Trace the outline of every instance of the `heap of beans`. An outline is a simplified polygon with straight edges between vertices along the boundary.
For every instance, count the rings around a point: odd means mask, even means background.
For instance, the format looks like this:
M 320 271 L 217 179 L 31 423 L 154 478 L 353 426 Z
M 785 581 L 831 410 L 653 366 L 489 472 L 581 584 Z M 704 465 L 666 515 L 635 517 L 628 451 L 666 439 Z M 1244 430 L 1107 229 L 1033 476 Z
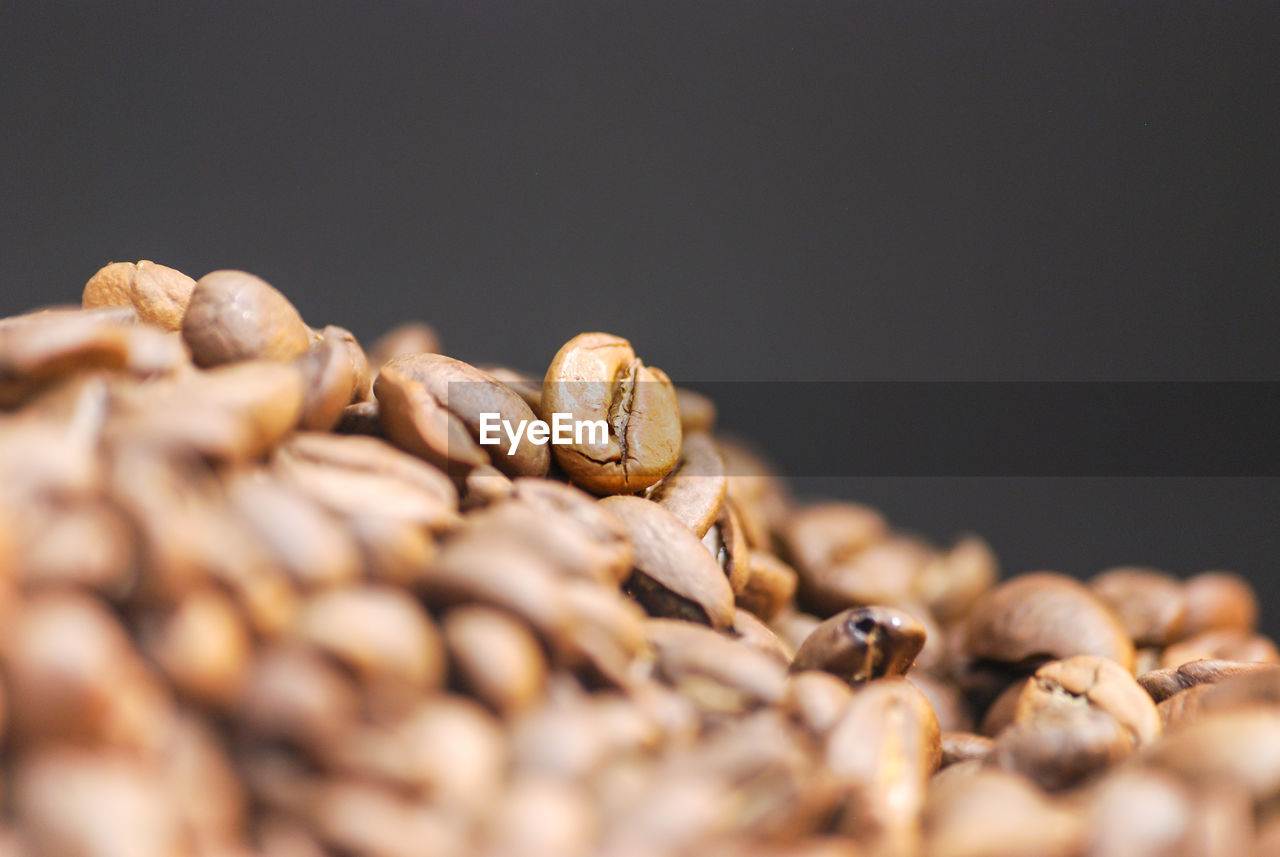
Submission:
M 1183 579 L 1147 568 L 1113 568 L 1084 583 L 1046 571 L 1000 581 L 995 556 L 976 536 L 941 548 L 891 528 L 877 511 L 845 501 L 797 506 L 758 455 L 716 432 L 714 402 L 676 386 L 618 335 L 586 332 L 564 344 L 541 377 L 445 357 L 430 327 L 406 323 L 365 349 L 342 327 L 311 328 L 283 294 L 250 273 L 218 270 L 199 279 L 148 261 L 107 265 L 85 285 L 82 303 L 0 320 L 0 857 L 769 857 L 822 855 L 1068 857 L 1280 854 L 1280 659 L 1272 642 L 1255 632 L 1258 606 L 1249 585 L 1233 574 L 1211 571 Z M 606 423 L 607 435 L 571 443 L 481 442 L 481 414 L 529 422 L 559 412 Z

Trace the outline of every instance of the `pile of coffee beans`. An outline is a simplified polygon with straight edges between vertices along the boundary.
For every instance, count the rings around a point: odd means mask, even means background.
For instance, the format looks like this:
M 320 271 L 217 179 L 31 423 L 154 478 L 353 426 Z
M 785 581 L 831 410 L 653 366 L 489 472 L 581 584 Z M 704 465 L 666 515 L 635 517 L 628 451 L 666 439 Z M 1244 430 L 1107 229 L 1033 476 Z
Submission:
M 892 527 L 873 509 L 847 502 L 798 505 L 756 452 L 717 433 L 714 402 L 676 385 L 616 334 L 584 332 L 548 356 L 543 376 L 451 359 L 426 324 L 404 324 L 366 348 L 341 327 L 312 328 L 279 290 L 244 271 L 214 271 L 200 280 L 148 261 L 110 264 L 88 280 L 80 306 L 51 308 L 0 321 L 0 847 L 2 857 L 834 857 L 1067 857 L 1280 855 L 1280 655 L 1255 629 L 1259 607 L 1248 584 L 1226 571 L 1181 578 L 1147 568 L 1113 568 L 1084 583 L 1046 571 L 1000 581 L 994 554 L 977 536 L 940 548 Z M 553 445 L 500 434 L 497 444 L 481 443 L 483 414 L 529 423 L 559 413 L 605 424 L 605 434 Z

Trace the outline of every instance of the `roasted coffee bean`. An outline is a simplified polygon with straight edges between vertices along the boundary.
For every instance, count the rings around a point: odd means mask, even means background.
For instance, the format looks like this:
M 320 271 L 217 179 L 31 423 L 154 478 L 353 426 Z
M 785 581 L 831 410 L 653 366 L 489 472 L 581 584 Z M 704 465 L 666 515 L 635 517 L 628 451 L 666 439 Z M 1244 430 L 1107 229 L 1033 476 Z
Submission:
M 708 710 L 719 711 L 737 711 L 780 700 L 787 668 L 773 657 L 751 646 L 692 623 L 652 618 L 648 623 L 648 636 L 654 647 L 658 673 L 673 686 Z
M 924 821 L 928 837 L 927 854 L 931 857 L 1071 857 L 1078 854 L 1087 834 L 1083 817 L 1052 800 L 1024 777 L 992 767 L 966 768 L 974 762 L 962 762 L 949 767 L 934 779 L 926 806 Z
M 902 605 L 915 600 L 913 590 L 920 574 L 931 560 L 933 554 L 926 546 L 915 540 L 894 535 L 868 546 L 851 557 L 833 563 L 812 574 L 801 573 L 797 597 L 800 603 L 819 615 L 825 615 L 854 606 L 873 604 L 887 604 Z
M 723 571 L 730 584 L 731 589 L 736 597 L 745 591 L 750 578 L 750 555 L 744 531 L 731 501 L 726 500 L 720 509 L 714 524 L 703 537 L 702 541 Z
M 1019 702 L 1023 691 L 1031 680 L 1030 676 L 1013 681 L 994 700 L 987 709 L 982 719 L 979 731 L 985 736 L 994 737 L 1015 721 Z
M 404 355 L 427 353 L 441 353 L 439 339 L 434 329 L 422 322 L 412 321 L 401 324 L 385 333 L 375 341 L 369 350 L 369 364 L 374 373 L 394 358 Z
M 1070 578 L 1052 573 L 1036 573 L 1015 578 L 985 593 L 975 604 L 967 617 L 964 644 L 966 653 L 971 657 L 1015 666 L 1029 664 L 1034 668 L 1039 662 L 1066 658 L 1078 654 L 1089 654 L 1111 659 L 1129 671 L 1133 662 L 1133 645 L 1115 613 L 1086 588 Z
M 728 580 L 719 566 L 692 532 L 674 516 L 657 504 L 639 497 L 614 496 L 602 499 L 599 503 L 620 520 L 628 532 L 633 551 L 634 570 L 627 584 L 628 590 L 652 615 L 683 618 L 708 624 L 717 629 L 729 628 L 733 621 L 733 594 Z
M 534 413 L 540 413 L 541 409 L 542 379 L 506 367 L 483 365 L 478 367 L 504 384 L 521 397 Z
M 874 679 L 903 675 L 910 669 L 924 644 L 925 632 L 919 622 L 905 612 L 886 607 L 863 607 L 846 610 L 821 623 L 805 640 L 797 651 L 791 667 L 794 671 L 818 669 L 830 672 L 853 685 Z
M 1167 574 L 1150 569 L 1123 567 L 1109 570 L 1094 577 L 1089 583 L 1090 589 L 1115 611 L 1136 646 L 1161 646 L 1169 644 L 1181 636 L 1187 615 L 1188 605 L 1187 592 L 1181 581 Z
M 1280 666 L 1272 664 L 1239 662 L 1214 659 L 1203 659 L 1184 663 L 1177 667 L 1170 667 L 1152 671 L 1138 677 L 1138 682 L 1158 704 L 1184 689 L 1204 684 L 1211 684 L 1239 675 L 1280 674 Z
M 259 652 L 254 661 L 237 710 L 237 722 L 248 736 L 263 741 L 276 741 L 316 752 L 342 740 L 352 730 L 360 715 L 361 704 L 354 681 L 335 664 L 316 650 L 294 644 L 271 646 Z
M 521 398 L 498 380 L 467 364 L 439 354 L 415 354 L 398 356 L 382 366 L 373 388 L 379 403 L 380 419 L 388 437 L 398 446 L 460 477 L 474 467 L 490 464 L 510 476 L 545 476 L 551 459 L 546 445 L 534 444 L 526 433 L 515 445 L 506 431 L 496 431 L 497 444 L 482 447 L 482 414 L 489 413 L 511 425 L 531 423 L 536 417 Z
M 354 402 L 364 401 L 370 395 L 370 381 L 367 360 L 351 333 L 341 328 L 330 326 L 324 329 L 320 338 L 312 343 L 308 351 L 296 360 L 303 378 L 305 393 L 299 424 L 302 429 L 326 431 L 335 427 L 341 419 L 346 408 Z
M 775 617 L 771 626 L 777 635 L 795 650 L 799 649 L 807 638 L 822 622 L 818 617 L 796 611 L 792 608 L 788 607 Z
M 555 460 L 574 483 L 596 494 L 631 494 L 657 483 L 673 469 L 681 452 L 680 417 L 674 388 L 665 373 L 638 360 L 628 340 L 602 333 L 583 333 L 566 343 L 554 357 L 543 379 L 542 417 L 549 422 L 553 413 L 570 413 L 574 421 L 603 421 L 607 429 L 606 437 L 584 437 L 582 442 L 554 445 Z
M 136 580 L 136 559 L 133 532 L 126 518 L 111 504 L 98 500 L 73 500 L 64 503 L 40 502 L 16 507 L 12 516 L 16 538 L 14 566 L 21 585 L 28 588 L 71 585 L 92 590 L 111 600 L 121 600 L 130 592 Z
M 784 484 L 773 468 L 759 453 L 743 442 L 721 434 L 716 434 L 717 445 L 724 461 L 727 478 L 726 496 L 732 498 L 742 519 L 750 547 L 754 549 L 775 551 L 774 534 L 782 531 L 786 518 L 792 513 L 792 504 Z
M 952 731 L 942 731 L 940 737 L 941 759 L 940 767 L 945 768 L 957 763 L 974 760 L 984 761 L 991 756 L 995 745 L 991 738 L 970 732 Z
M 1135 744 L 1134 735 L 1117 719 L 1099 708 L 1082 705 L 1046 707 L 1032 718 L 1017 720 L 996 736 L 992 759 L 1001 767 L 1027 776 L 1048 792 L 1072 787 L 1104 771 L 1132 754 Z
M 241 612 L 230 598 L 210 586 L 190 593 L 167 615 L 156 618 L 154 627 L 143 638 L 144 649 L 178 691 L 201 703 L 228 709 L 239 700 L 251 666 L 252 640 Z
M 802 575 L 816 577 L 829 567 L 851 559 L 888 536 L 887 525 L 882 516 L 870 508 L 853 503 L 833 502 L 813 505 L 798 510 L 788 518 L 782 536 L 790 558 Z
M 747 611 L 737 608 L 734 612 L 733 632 L 740 639 L 757 649 L 773 657 L 785 666 L 789 666 L 794 656 L 793 650 L 759 619 Z
M 680 458 L 676 466 L 647 496 L 683 522 L 699 537 L 705 536 L 720 515 L 726 492 L 727 483 L 724 471 L 724 462 L 714 441 L 708 433 L 684 434 Z
M 304 353 L 313 341 L 312 333 L 288 299 L 264 280 L 242 271 L 220 270 L 207 274 L 196 282 L 182 320 L 182 334 L 197 365 L 207 367 L 253 359 L 290 360 Z
M 787 679 L 782 704 L 784 710 L 817 737 L 823 737 L 839 722 L 852 697 L 852 690 L 847 683 L 826 672 L 814 670 L 794 671 Z
M 920 692 L 902 677 L 872 680 L 855 691 L 839 723 L 834 726 L 826 739 L 825 758 L 833 773 L 851 788 L 851 799 L 843 821 L 845 829 L 876 853 L 908 855 L 918 853 L 921 843 L 921 817 L 928 779 L 941 763 L 938 722 L 931 706 Z
M 1230 782 L 1244 786 L 1256 802 L 1271 800 L 1280 792 L 1280 707 L 1260 706 L 1208 713 L 1168 733 L 1162 740 L 1146 747 L 1141 757 L 1144 762 L 1172 772 L 1197 783 Z
M 1186 842 L 1190 829 L 1190 819 L 1194 812 L 1191 792 L 1169 774 L 1158 771 L 1137 768 L 1119 770 L 1105 779 L 1093 793 L 1089 808 L 1088 854 L 1092 857 L 1152 857 L 1180 853 L 1191 844 Z
M 1230 572 L 1206 572 L 1189 578 L 1185 583 L 1187 599 L 1187 613 L 1183 628 L 1183 635 L 1188 637 L 1212 630 L 1233 630 L 1250 633 L 1256 626 L 1258 611 L 1258 602 L 1251 586 L 1240 576 Z
M 990 547 L 979 537 L 970 535 L 962 538 L 949 550 L 931 557 L 917 572 L 914 582 L 914 594 L 941 622 L 952 622 L 964 616 L 981 594 L 992 587 L 999 575 L 998 562 Z
M 1161 667 L 1176 667 L 1189 662 L 1204 659 L 1217 659 L 1244 662 L 1260 662 L 1275 663 L 1280 662 L 1280 652 L 1269 638 L 1232 629 L 1218 629 L 1204 632 L 1182 640 L 1165 649 L 1161 657 Z
M 547 663 L 537 639 L 524 624 L 499 611 L 484 607 L 470 606 L 451 609 L 444 619 L 443 628 L 454 673 L 463 686 L 493 709 L 504 715 L 515 715 L 533 706 L 545 690 Z
M 1099 710 L 1116 719 L 1132 739 L 1135 746 L 1149 743 L 1161 733 L 1160 719 L 1152 699 L 1127 671 L 1114 662 L 1097 656 L 1079 655 L 1066 659 L 1048 663 L 1037 670 L 1020 694 L 1015 713 L 1015 723 L 1033 722 L 1048 711 L 1076 707 L 1086 707 Z
M 944 731 L 971 731 L 975 728 L 965 700 L 959 688 L 953 683 L 917 670 L 912 671 L 907 680 L 923 693 L 933 707 L 938 718 L 940 727 Z
M 771 621 L 784 609 L 794 596 L 798 579 L 794 569 L 774 556 L 761 550 L 750 550 L 748 556 L 749 572 L 744 589 L 735 596 L 738 605 L 766 621 Z
M 86 284 L 83 291 L 82 304 L 85 308 L 112 307 L 130 307 L 135 310 L 140 321 L 171 331 L 179 331 L 196 282 L 192 278 L 174 269 L 144 259 L 136 263 L 122 262 L 112 263 L 100 269 Z

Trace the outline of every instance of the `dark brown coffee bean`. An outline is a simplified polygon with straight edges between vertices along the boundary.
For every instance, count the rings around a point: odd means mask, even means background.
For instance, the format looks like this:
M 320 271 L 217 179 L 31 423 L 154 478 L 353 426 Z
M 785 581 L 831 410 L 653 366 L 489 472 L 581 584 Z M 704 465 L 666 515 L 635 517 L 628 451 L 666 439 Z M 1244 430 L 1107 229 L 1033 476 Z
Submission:
M 348 435 L 362 435 L 379 438 L 384 437 L 376 398 L 349 405 L 344 408 L 337 423 L 333 428 L 335 432 Z
M 1184 663 L 1177 667 L 1171 667 L 1153 671 L 1138 677 L 1138 681 L 1157 703 L 1162 701 L 1185 689 L 1204 684 L 1213 684 L 1235 676 L 1248 675 L 1280 675 L 1280 666 L 1274 664 L 1241 662 L 1216 659 L 1203 659 Z
M 680 458 L 676 466 L 647 496 L 685 523 L 699 537 L 705 536 L 719 517 L 726 493 L 726 482 L 723 459 L 713 439 L 706 433 L 685 433 Z
M 805 640 L 797 651 L 791 667 L 793 671 L 817 669 L 831 672 L 852 685 L 883 677 L 903 675 L 910 669 L 924 644 L 925 632 L 919 622 L 905 612 L 887 607 L 863 607 L 846 610 L 821 623 Z
M 209 273 L 196 282 L 182 321 L 182 334 L 197 365 L 207 367 L 246 360 L 291 360 L 306 352 L 314 338 L 296 309 L 279 291 L 260 278 L 242 271 L 222 270 Z
M 1161 729 L 1160 719 L 1152 699 L 1127 671 L 1113 661 L 1096 656 L 1081 655 L 1043 665 L 1025 686 L 1018 700 L 1015 716 L 1015 723 L 1034 722 L 1047 711 L 1080 706 L 1097 709 L 1115 718 L 1132 738 L 1135 746 L 1149 743 L 1159 736 Z
M 507 717 L 531 708 L 545 690 L 547 669 L 546 660 L 537 639 L 524 624 L 497 610 L 475 606 L 465 606 L 450 610 L 444 618 L 443 629 L 455 675 L 463 686 L 493 709 Z
M 733 621 L 733 593 L 723 571 L 692 532 L 676 518 L 657 504 L 639 497 L 615 496 L 602 499 L 599 503 L 619 519 L 627 529 L 632 547 L 634 570 L 627 584 L 628 590 L 652 615 L 679 618 L 706 623 L 717 629 L 730 628 Z
M 1271 640 L 1263 636 L 1230 629 L 1218 629 L 1204 632 L 1182 640 L 1166 648 L 1162 654 L 1161 663 L 1162 667 L 1176 667 L 1192 661 L 1204 659 L 1217 659 L 1244 662 L 1258 662 L 1275 663 L 1280 662 L 1280 652 Z
M 1031 681 L 1030 676 L 1014 681 L 1002 690 L 987 709 L 982 719 L 979 731 L 985 736 L 994 737 L 1015 721 L 1018 703 L 1027 684 Z
M 985 593 L 973 607 L 967 619 L 964 646 L 968 656 L 1015 666 L 1065 658 L 1080 654 L 1090 654 L 1110 659 L 1129 671 L 1133 662 L 1133 645 L 1115 613 L 1082 585 L 1070 578 L 1052 573 L 1036 573 L 1015 578 Z
M 1166 645 L 1181 636 L 1187 613 L 1187 594 L 1182 582 L 1167 574 L 1151 569 L 1123 567 L 1109 570 L 1091 578 L 1089 588 L 1115 611 L 1136 646 L 1157 646 Z
M 574 483 L 596 494 L 632 494 L 655 484 L 673 469 L 681 452 L 680 418 L 674 388 L 665 373 L 638 360 L 628 340 L 602 333 L 582 333 L 564 344 L 553 359 L 543 379 L 542 417 L 549 421 L 554 413 L 569 413 L 575 421 L 603 421 L 608 431 L 605 437 L 584 438 L 584 442 L 554 446 L 556 461 Z
M 441 353 L 440 341 L 434 329 L 422 322 L 412 321 L 401 324 L 385 333 L 375 341 L 369 350 L 369 364 L 375 374 L 381 367 L 395 358 L 404 355 L 426 353 Z
M 177 270 L 145 260 L 134 263 L 124 262 L 111 263 L 97 271 L 84 287 L 81 305 L 87 308 L 127 306 L 135 310 L 140 321 L 171 331 L 180 331 L 183 318 L 195 284 L 193 279 Z
M 498 414 L 497 420 L 528 426 L 536 417 L 520 397 L 496 379 L 463 362 L 439 354 L 414 354 L 397 357 L 383 366 L 374 385 L 383 428 L 396 445 L 460 477 L 473 467 L 489 463 L 510 476 L 543 476 L 547 471 L 551 457 L 546 445 L 534 444 L 526 433 L 515 446 L 505 431 L 497 431 L 497 444 L 482 446 L 482 414 Z
M 794 596 L 798 579 L 794 569 L 774 556 L 761 550 L 750 550 L 748 556 L 749 574 L 743 591 L 736 595 L 736 604 L 766 621 L 771 621 L 780 614 Z
M 1046 707 L 1033 718 L 1018 720 L 997 734 L 992 759 L 1001 767 L 1027 776 L 1045 790 L 1056 791 L 1074 786 L 1116 764 L 1132 754 L 1135 744 L 1134 735 L 1114 717 L 1098 708 L 1084 705 Z
M 1183 636 L 1188 637 L 1212 630 L 1234 630 L 1251 633 L 1257 625 L 1258 603 L 1251 584 L 1235 573 L 1223 571 L 1210 571 L 1193 576 L 1185 582 L 1187 601 L 1187 613 L 1183 628 Z

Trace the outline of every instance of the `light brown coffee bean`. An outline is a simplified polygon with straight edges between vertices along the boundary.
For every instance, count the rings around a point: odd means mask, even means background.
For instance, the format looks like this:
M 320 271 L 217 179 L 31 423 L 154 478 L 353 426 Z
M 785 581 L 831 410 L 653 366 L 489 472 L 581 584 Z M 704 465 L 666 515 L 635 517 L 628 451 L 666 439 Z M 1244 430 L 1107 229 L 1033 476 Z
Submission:
M 1089 581 L 1090 588 L 1115 611 L 1136 646 L 1159 646 L 1166 645 L 1181 636 L 1187 613 L 1187 594 L 1182 582 L 1165 573 L 1145 568 L 1120 567 L 1103 572 Z
M 144 259 L 135 263 L 127 262 L 110 263 L 95 273 L 85 285 L 81 304 L 86 308 L 128 306 L 135 310 L 139 320 L 169 331 L 180 331 L 187 306 L 196 283 L 192 278 L 174 269 Z
M 1143 761 L 1198 783 L 1235 782 L 1246 788 L 1255 801 L 1267 801 L 1280 792 L 1280 707 L 1262 706 L 1208 713 L 1171 731 L 1161 740 L 1147 747 L 1141 755 Z
M 113 506 L 100 500 L 87 500 L 62 503 L 31 502 L 15 507 L 12 517 L 18 537 L 14 546 L 16 577 L 24 588 L 71 585 L 94 591 L 111 600 L 120 600 L 130 592 L 136 580 L 136 559 L 133 532 L 126 518 Z M 0 570 L 5 567 L 5 560 L 0 557 Z
M 889 604 L 902 605 L 914 600 L 913 591 L 917 577 L 934 555 L 926 546 L 913 539 L 894 535 L 867 547 L 851 557 L 829 565 L 812 574 L 800 574 L 797 600 L 803 606 L 819 615 L 824 615 L 853 606 L 872 604 Z
M 468 836 L 462 818 L 441 808 L 425 804 L 384 785 L 352 779 L 327 780 L 319 784 L 305 814 L 310 827 L 318 832 L 320 840 L 330 847 L 325 853 L 356 854 L 377 857 L 459 857 L 470 852 Z
M 197 365 L 207 367 L 246 360 L 291 360 L 307 351 L 313 339 L 312 333 L 288 299 L 263 279 L 242 271 L 222 270 L 209 273 L 195 283 L 182 323 L 182 334 Z
M 714 441 L 708 433 L 684 434 L 679 462 L 674 469 L 648 493 L 648 498 L 662 506 L 683 522 L 699 537 L 705 536 L 716 521 L 724 502 L 727 484 L 724 472 L 724 462 Z
M 789 666 L 794 654 L 793 650 L 756 616 L 740 608 L 735 608 L 734 615 L 733 632 L 741 640 L 776 659 L 785 666 Z
M 330 326 L 324 329 L 320 338 L 312 342 L 308 351 L 298 357 L 296 362 L 303 379 L 305 394 L 299 425 L 306 430 L 326 431 L 335 428 L 349 404 L 368 398 L 370 385 L 367 363 L 361 350 L 351 334 L 343 329 Z
M 611 496 L 599 502 L 620 520 L 628 532 L 633 551 L 634 570 L 627 584 L 628 590 L 652 615 L 682 618 L 707 624 L 720 630 L 730 627 L 733 621 L 733 594 L 728 580 L 719 566 L 693 533 L 675 517 L 657 504 L 639 497 Z
M 985 593 L 973 607 L 967 618 L 964 640 L 965 651 L 971 658 L 984 659 L 1014 666 L 1028 664 L 1035 668 L 1043 661 L 1063 659 L 1078 654 L 1090 654 L 1110 659 L 1130 671 L 1133 661 L 1133 645 L 1115 613 L 1082 585 L 1070 578 L 1053 573 L 1034 573 L 1015 578 Z
M 991 738 L 970 732 L 956 731 L 942 731 L 940 737 L 941 760 L 940 767 L 945 768 L 957 763 L 974 760 L 985 761 L 993 753 L 995 745 Z
M 707 710 L 735 712 L 775 702 L 782 697 L 787 668 L 772 657 L 751 646 L 692 623 L 668 619 L 650 619 L 647 624 L 648 636 L 654 647 L 658 674 L 673 686 Z
M 888 536 L 888 527 L 882 516 L 866 506 L 844 502 L 830 502 L 808 506 L 789 515 L 781 535 L 791 560 L 802 576 L 816 577 L 828 567 L 852 558 Z
M 454 674 L 464 687 L 491 708 L 505 716 L 512 716 L 532 707 L 545 690 L 547 670 L 546 660 L 537 639 L 524 624 L 499 611 L 479 606 L 464 606 L 449 610 L 443 621 L 443 630 L 447 643 Z
M 830 672 L 853 685 L 875 679 L 906 674 L 924 645 L 925 633 L 919 622 L 905 612 L 887 607 L 860 607 L 843 611 L 820 624 L 797 650 L 791 666 L 792 671 L 818 669 Z
M 590 854 L 598 835 L 598 819 L 593 803 L 583 789 L 551 778 L 525 776 L 516 779 L 506 790 L 490 816 L 486 829 L 484 854 L 494 857 L 583 857 Z
M 779 533 L 792 510 L 792 503 L 784 483 L 775 470 L 760 454 L 744 442 L 718 433 L 715 439 L 725 464 L 727 479 L 726 495 L 732 498 L 742 519 L 749 546 L 753 549 L 775 551 L 774 534 Z
M 798 650 L 808 636 L 821 624 L 822 620 L 812 615 L 796 611 L 793 606 L 787 606 L 779 615 L 775 616 L 771 626 L 781 639 L 790 645 L 794 650 Z
M 675 392 L 683 434 L 687 435 L 697 432 L 709 432 L 714 429 L 717 415 L 717 410 L 713 401 L 703 394 L 688 388 L 676 387 Z
M 460 508 L 467 510 L 484 508 L 511 498 L 514 494 L 513 480 L 491 465 L 482 465 L 471 470 L 466 474 L 461 487 Z
M 798 580 L 795 570 L 771 554 L 760 550 L 750 550 L 748 554 L 748 566 L 749 572 L 745 586 L 736 596 L 736 603 L 742 608 L 751 612 L 765 621 L 770 621 L 779 615 L 793 598 Z
M 49 592 L 27 599 L 8 621 L 3 636 L 2 653 L 10 707 L 10 732 L 17 746 L 33 749 L 47 742 L 67 742 L 145 752 L 155 749 L 155 741 L 172 715 L 171 699 L 139 656 L 118 620 L 96 599 L 78 594 Z
M 952 622 L 964 616 L 981 594 L 991 588 L 999 577 L 999 565 L 994 553 L 986 542 L 974 535 L 967 535 L 958 540 L 950 549 L 932 556 L 916 573 L 913 586 L 914 595 L 942 622 Z
M 393 587 L 361 586 L 329 590 L 310 596 L 303 605 L 298 618 L 297 633 L 300 638 L 334 657 L 363 681 L 371 683 L 396 682 L 417 690 L 435 689 L 442 684 L 445 670 L 445 658 L 443 642 L 431 619 L 409 595 Z
M 1271 640 L 1263 636 L 1232 629 L 1218 629 L 1204 632 L 1184 639 L 1166 648 L 1161 657 L 1161 667 L 1176 667 L 1192 661 L 1204 659 L 1217 659 L 1244 662 L 1260 662 L 1275 663 L 1280 662 L 1280 652 Z
M 515 495 L 518 500 L 536 508 L 570 517 L 590 536 L 593 543 L 600 549 L 601 567 L 609 570 L 608 578 L 618 583 L 623 583 L 630 574 L 633 556 L 627 529 L 617 517 L 583 491 L 551 480 L 530 478 L 514 480 Z
M 110 855 L 129 855 L 133 857 L 196 857 L 173 804 L 173 797 L 161 779 L 141 763 L 123 754 L 90 751 L 63 746 L 41 750 L 24 759 L 15 772 L 16 815 L 34 857 L 106 857 Z
M 794 671 L 788 676 L 781 705 L 783 710 L 817 737 L 823 737 L 839 722 L 852 696 L 852 690 L 848 684 L 827 672 L 815 670 Z
M 1157 703 L 1162 701 L 1185 689 L 1204 684 L 1213 684 L 1239 675 L 1280 675 L 1280 666 L 1274 664 L 1241 662 L 1216 659 L 1204 659 L 1184 663 L 1179 666 L 1158 669 L 1138 677 L 1138 682 Z
M 729 582 L 735 597 L 745 591 L 750 577 L 750 553 L 744 531 L 732 502 L 726 499 L 719 512 L 713 525 L 702 538 L 703 543 L 721 568 Z
M 252 642 L 242 614 L 231 599 L 211 586 L 189 593 L 168 615 L 157 617 L 143 639 L 144 649 L 178 691 L 196 701 L 227 710 L 239 699 L 248 676 L 252 654 Z
M 673 469 L 681 452 L 680 417 L 674 388 L 665 373 L 638 360 L 628 340 L 603 333 L 583 333 L 563 345 L 550 364 L 543 381 L 542 415 L 548 422 L 554 413 L 569 413 L 575 421 L 604 421 L 608 431 L 606 437 L 584 437 L 584 442 L 554 446 L 556 461 L 574 483 L 596 494 L 632 494 L 655 484 Z
M 972 762 L 953 765 L 934 778 L 925 811 L 925 825 L 928 835 L 928 857 L 986 857 L 999 854 L 1003 857 L 1072 857 L 1079 854 L 1086 835 L 1086 825 L 1081 815 L 1053 801 L 1023 776 L 991 767 L 965 770 Z
M 540 413 L 541 409 L 542 378 L 529 375 L 503 366 L 482 365 L 477 367 L 494 377 L 520 396 L 535 414 Z
M 547 472 L 551 458 L 546 445 L 534 444 L 526 434 L 514 445 L 505 431 L 497 432 L 497 444 L 481 446 L 481 415 L 491 412 L 514 427 L 523 421 L 526 426 L 535 419 L 533 412 L 510 388 L 473 366 L 439 354 L 415 354 L 396 357 L 383 366 L 373 386 L 380 407 L 380 419 L 388 437 L 398 446 L 460 477 L 473 467 L 490 464 L 510 476 L 542 476 Z
M 944 731 L 972 731 L 975 727 L 973 719 L 969 712 L 966 702 L 958 686 L 954 683 L 915 669 L 906 679 L 923 693 L 933 707 L 938 718 L 940 727 Z
M 221 737 L 209 724 L 191 714 L 177 719 L 164 742 L 165 749 L 160 766 L 160 775 L 173 803 L 175 813 L 185 832 L 194 840 L 198 851 L 234 854 L 246 835 L 248 809 L 246 791 L 233 764 L 221 742 Z
M 936 717 L 926 698 L 906 680 L 899 677 L 871 681 L 856 690 L 839 723 L 829 732 L 824 755 L 833 773 L 850 786 L 852 793 L 842 827 L 875 853 L 911 855 L 920 851 L 922 835 L 920 826 L 928 779 L 937 769 L 941 761 L 940 734 Z
M 294 644 L 276 644 L 263 649 L 255 659 L 237 710 L 237 721 L 248 735 L 258 739 L 280 742 L 314 752 L 341 740 L 351 731 L 360 714 L 360 701 L 353 679 L 315 649 Z
M 1088 810 L 1089 833 L 1088 854 L 1092 857 L 1160 857 L 1164 855 L 1185 853 L 1190 845 L 1186 840 L 1190 831 L 1190 819 L 1195 810 L 1190 792 L 1174 778 L 1163 772 L 1139 768 L 1124 768 L 1107 777 L 1092 794 Z
M 371 368 L 375 374 L 381 367 L 395 358 L 404 355 L 426 353 L 441 353 L 440 341 L 434 329 L 422 322 L 412 321 L 398 325 L 375 340 L 369 351 L 369 361 Z
M 1238 574 L 1225 571 L 1211 571 L 1196 575 L 1186 580 L 1187 613 L 1183 628 L 1183 637 L 1189 637 L 1211 630 L 1234 630 L 1251 633 L 1257 625 L 1258 605 L 1256 596 L 1250 584 Z
M 1161 722 L 1151 697 L 1126 670 L 1111 660 L 1091 655 L 1080 655 L 1050 663 L 1039 668 L 1020 694 L 1015 713 L 1015 723 L 1033 723 L 1046 711 L 1080 706 L 1098 709 L 1116 719 L 1131 737 L 1135 747 L 1149 743 L 1161 734 Z

